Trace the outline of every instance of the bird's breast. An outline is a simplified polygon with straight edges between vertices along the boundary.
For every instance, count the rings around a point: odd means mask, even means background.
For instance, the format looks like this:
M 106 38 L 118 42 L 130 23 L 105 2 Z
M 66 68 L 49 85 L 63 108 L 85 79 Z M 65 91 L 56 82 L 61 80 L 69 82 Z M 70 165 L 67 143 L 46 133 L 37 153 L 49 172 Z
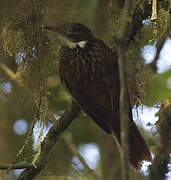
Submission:
M 90 84 L 94 82 L 92 81 L 96 81 L 99 79 L 103 76 L 103 72 L 101 67 L 102 65 L 100 59 L 101 58 L 97 53 L 93 52 L 93 49 L 81 49 L 78 47 L 74 49 L 63 49 L 60 54 L 60 74 L 62 81 L 64 81 L 66 83 L 78 88 L 80 85 L 80 88 L 85 87 L 83 86 L 92 85 Z

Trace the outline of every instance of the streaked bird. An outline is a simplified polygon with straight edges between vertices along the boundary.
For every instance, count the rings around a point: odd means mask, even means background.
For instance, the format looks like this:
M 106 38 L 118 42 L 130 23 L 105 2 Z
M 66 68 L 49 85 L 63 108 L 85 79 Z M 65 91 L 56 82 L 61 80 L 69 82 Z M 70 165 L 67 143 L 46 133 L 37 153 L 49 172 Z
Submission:
M 117 60 L 118 58 L 117 53 L 112 51 L 102 40 L 94 36 L 92 32 L 89 28 L 82 24 L 78 23 L 67 23 L 57 26 L 47 26 L 46 29 L 55 32 L 62 43 L 62 46 L 60 52 L 60 78 L 63 84 L 66 86 L 74 100 L 80 105 L 87 115 L 93 120 L 107 133 L 113 135 L 119 147 L 121 143 L 120 136 L 120 125 L 119 104 L 120 90 L 119 73 L 119 69 Z M 130 106 L 130 111 L 129 115 L 130 119 L 130 131 L 129 135 L 130 151 L 130 162 L 134 169 L 138 170 L 141 166 L 143 160 L 151 161 L 151 156 L 147 146 L 145 142 L 138 129 L 133 121 L 132 117 L 131 104 Z

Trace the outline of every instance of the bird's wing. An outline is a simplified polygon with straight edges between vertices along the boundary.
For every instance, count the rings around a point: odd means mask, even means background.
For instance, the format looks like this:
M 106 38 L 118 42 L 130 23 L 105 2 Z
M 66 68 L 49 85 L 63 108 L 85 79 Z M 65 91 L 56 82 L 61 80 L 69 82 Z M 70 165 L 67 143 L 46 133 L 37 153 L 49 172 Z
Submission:
M 97 61 L 95 65 L 96 69 L 96 71 L 92 72 L 91 76 L 93 76 L 94 80 L 90 82 L 83 87 L 81 91 L 81 93 L 76 93 L 76 95 L 72 94 L 74 96 L 78 96 L 74 98 L 80 103 L 80 104 L 84 110 L 102 129 L 108 133 L 109 133 L 113 132 L 111 131 L 118 131 L 113 133 L 118 133 L 120 129 L 119 112 L 119 93 L 120 89 L 119 76 L 119 72 L 118 64 L 116 60 L 118 54 L 114 54 L 108 46 L 102 41 L 98 39 L 97 38 L 97 43 L 94 44 L 93 48 L 90 49 L 90 54 L 91 52 L 92 56 L 87 56 L 84 58 L 88 58 L 87 61 L 91 60 L 92 62 L 94 59 Z M 113 130 L 113 126 L 116 127 L 117 130 Z M 72 93 L 72 89 L 71 87 L 71 91 Z
M 119 93 L 118 91 L 119 87 L 112 87 L 114 86 L 108 83 L 113 83 L 109 82 L 105 79 L 101 79 L 101 80 L 95 83 L 91 84 L 91 85 L 88 89 L 83 91 L 82 97 L 79 98 L 79 101 L 85 112 L 99 125 L 102 129 L 108 133 L 111 133 L 112 126 L 116 127 L 116 130 L 113 129 L 115 134 L 119 133 L 120 126 L 119 115 Z M 114 83 L 116 83 L 116 82 L 112 82 Z

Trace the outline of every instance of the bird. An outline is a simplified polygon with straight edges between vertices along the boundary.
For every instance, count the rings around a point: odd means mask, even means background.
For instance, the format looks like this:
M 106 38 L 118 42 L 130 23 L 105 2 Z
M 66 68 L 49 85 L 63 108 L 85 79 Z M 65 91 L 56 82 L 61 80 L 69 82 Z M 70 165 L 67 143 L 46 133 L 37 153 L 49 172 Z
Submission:
M 66 23 L 59 25 L 50 26 L 46 26 L 45 29 L 51 31 L 55 32 L 59 39 L 61 43 L 61 48 L 59 54 L 59 69 L 60 79 L 62 83 L 67 89 L 70 93 L 74 101 L 76 101 L 87 115 L 102 129 L 108 134 L 112 135 L 118 146 L 121 150 L 121 140 L 120 133 L 121 129 L 120 120 L 120 106 L 119 102 L 120 94 L 120 86 L 119 73 L 118 56 L 117 51 L 112 49 L 102 40 L 94 35 L 90 28 L 80 23 L 70 22 L 72 23 Z M 147 145 L 144 139 L 140 133 L 133 120 L 132 115 L 132 108 L 129 102 L 129 137 L 130 159 L 130 163 L 133 168 L 138 171 L 141 167 L 143 161 L 151 161 L 151 155 Z

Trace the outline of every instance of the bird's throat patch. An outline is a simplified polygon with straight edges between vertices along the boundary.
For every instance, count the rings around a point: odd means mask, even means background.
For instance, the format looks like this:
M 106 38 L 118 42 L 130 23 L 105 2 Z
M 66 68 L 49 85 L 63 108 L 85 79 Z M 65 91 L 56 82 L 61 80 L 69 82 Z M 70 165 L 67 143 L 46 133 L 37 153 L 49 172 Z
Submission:
M 79 42 L 74 42 L 69 39 L 62 36 L 59 36 L 59 38 L 61 42 L 61 43 L 66 45 L 71 49 L 73 49 L 77 47 L 78 45 L 80 48 L 84 48 L 86 46 L 87 42 L 88 41 L 84 40 Z
M 67 41 L 67 43 L 66 43 L 69 48 L 72 49 L 76 48 L 78 45 L 80 48 L 84 48 L 86 46 L 87 42 L 88 41 L 84 41 L 76 42 L 76 43 L 71 41 Z

